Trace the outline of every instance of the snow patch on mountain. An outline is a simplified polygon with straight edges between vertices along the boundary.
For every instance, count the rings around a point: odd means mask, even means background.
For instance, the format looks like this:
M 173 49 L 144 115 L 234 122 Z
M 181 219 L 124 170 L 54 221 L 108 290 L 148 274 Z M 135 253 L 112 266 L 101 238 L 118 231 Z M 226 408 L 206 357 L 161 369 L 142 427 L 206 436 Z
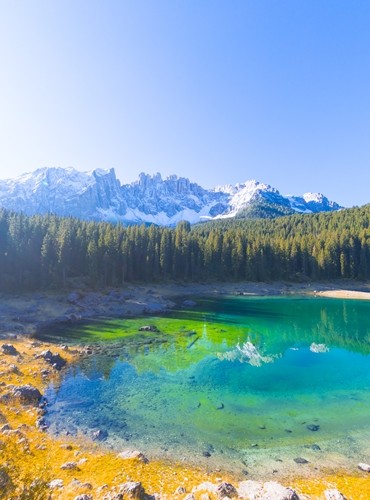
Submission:
M 318 193 L 307 193 L 301 196 L 282 196 L 278 190 L 267 184 L 254 180 L 250 180 L 234 185 L 217 186 L 209 191 L 185 178 L 172 175 L 163 179 L 160 173 L 153 175 L 141 173 L 136 181 L 121 185 L 113 169 L 108 170 L 98 169 L 87 172 L 80 172 L 71 167 L 67 168 L 53 167 L 39 169 L 34 172 L 25 174 L 17 178 L 0 181 L 0 206 L 31 215 L 49 213 L 86 219 L 128 223 L 152 223 L 162 225 L 174 225 L 184 219 L 192 223 L 220 218 L 228 218 L 237 216 L 250 206 L 279 206 L 290 212 L 311 213 L 326 210 L 339 210 L 340 206 Z

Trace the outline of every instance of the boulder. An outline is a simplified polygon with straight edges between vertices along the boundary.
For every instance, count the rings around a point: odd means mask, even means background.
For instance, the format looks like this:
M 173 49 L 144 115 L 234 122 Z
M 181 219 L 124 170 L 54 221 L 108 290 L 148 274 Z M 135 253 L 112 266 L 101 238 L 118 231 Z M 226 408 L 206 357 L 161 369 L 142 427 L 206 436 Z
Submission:
M 235 487 L 231 484 L 226 482 L 223 482 L 218 485 L 217 490 L 217 498 L 221 500 L 221 499 L 228 498 L 234 498 L 238 496 L 238 493 Z
M 11 394 L 14 397 L 20 400 L 21 403 L 32 405 L 36 406 L 39 402 L 42 397 L 42 395 L 38 389 L 30 384 L 25 384 L 27 385 L 13 387 Z
M 45 360 L 48 364 L 52 365 L 56 370 L 60 370 L 66 365 L 66 361 L 65 359 L 61 357 L 59 353 L 53 354 L 50 350 L 46 350 L 41 353 L 37 356 L 37 358 L 41 358 Z
M 306 464 L 310 462 L 306 459 L 302 457 L 298 457 L 294 459 L 294 462 L 298 464 Z
M 264 483 L 262 491 L 261 500 L 299 500 L 297 493 L 292 489 L 288 487 L 285 487 L 278 483 L 273 481 Z
M 123 494 L 125 498 L 129 498 L 133 499 L 144 500 L 145 496 L 145 491 L 143 487 L 142 486 L 141 482 L 138 482 L 130 481 L 119 486 L 119 493 Z
M 48 483 L 49 488 L 51 489 L 55 489 L 62 488 L 64 487 L 63 480 L 61 479 L 54 479 Z
M 358 466 L 359 469 L 366 472 L 370 472 L 370 465 L 365 463 L 359 463 Z
M 176 495 L 182 495 L 186 493 L 186 488 L 184 486 L 180 486 L 176 489 L 175 494 Z
M 14 364 L 10 364 L 8 368 L 8 372 L 11 373 L 19 375 L 21 375 L 21 373 L 18 367 Z
M 319 430 L 320 429 L 320 425 L 314 424 L 310 424 L 306 426 L 308 430 L 312 431 L 314 432 Z
M 11 344 L 4 344 L 2 345 L 1 346 L 1 350 L 4 354 L 9 355 L 18 355 L 19 353 L 15 347 Z
M 214 495 L 217 495 L 217 491 L 218 487 L 217 485 L 208 481 L 206 482 L 204 482 L 197 486 L 193 488 L 192 493 L 202 492 L 206 491 L 204 492 L 210 493 Z
M 137 450 L 125 450 L 116 455 L 120 458 L 125 459 L 136 459 L 145 463 L 149 462 L 148 458 L 141 452 Z
M 239 486 L 237 490 L 239 497 L 239 498 L 246 499 L 254 500 L 255 499 L 260 498 L 261 493 L 263 488 L 263 484 L 257 481 L 250 480 L 239 482 Z
M 48 427 L 48 425 L 44 416 L 42 416 L 38 418 L 36 422 L 36 427 L 45 432 Z
M 159 332 L 158 328 L 154 325 L 145 325 L 141 327 L 140 326 L 139 331 L 152 332 Z
M 346 498 L 339 490 L 335 489 L 328 489 L 324 491 L 324 495 L 326 500 L 346 500 Z
M 81 495 L 77 495 L 74 499 L 75 500 L 93 500 L 93 496 L 88 494 L 79 494 Z

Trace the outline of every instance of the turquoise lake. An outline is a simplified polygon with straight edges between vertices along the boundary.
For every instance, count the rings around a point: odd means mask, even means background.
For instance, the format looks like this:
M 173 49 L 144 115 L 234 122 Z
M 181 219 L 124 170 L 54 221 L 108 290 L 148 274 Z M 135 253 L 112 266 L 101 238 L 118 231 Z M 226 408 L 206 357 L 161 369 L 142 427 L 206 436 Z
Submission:
M 204 465 L 210 469 L 221 468 L 252 477 L 260 473 L 280 475 L 316 467 L 353 468 L 361 461 L 369 461 L 370 413 L 370 302 L 309 297 L 251 297 L 196 298 L 194 307 L 176 309 L 166 316 L 101 321 L 82 324 L 43 339 L 96 345 L 95 353 L 67 371 L 59 387 L 49 387 L 46 395 L 49 401 L 47 419 L 51 433 L 92 436 L 96 430 L 101 430 L 102 444 L 115 449 L 142 449 L 148 456 Z M 298 457 L 306 459 L 308 464 L 298 464 L 293 460 Z M 139 331 L 146 324 L 158 331 Z

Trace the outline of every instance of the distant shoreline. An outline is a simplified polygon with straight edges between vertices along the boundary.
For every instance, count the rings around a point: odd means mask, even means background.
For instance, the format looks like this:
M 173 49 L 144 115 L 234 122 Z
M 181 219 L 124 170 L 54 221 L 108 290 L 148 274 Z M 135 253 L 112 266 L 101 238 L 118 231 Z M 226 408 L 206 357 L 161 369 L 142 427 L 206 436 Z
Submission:
M 370 291 L 359 291 L 349 290 L 337 289 L 335 290 L 328 290 L 316 292 L 316 296 L 317 295 L 324 297 L 339 298 L 346 299 L 369 300 L 370 300 Z
M 128 284 L 124 287 L 95 290 L 76 287 L 62 292 L 46 291 L 5 294 L 0 294 L 0 334 L 4 337 L 10 334 L 31 335 L 41 328 L 47 328 L 56 323 L 70 322 L 107 317 L 117 317 L 121 318 L 145 315 L 154 315 L 163 313 L 175 307 L 181 297 L 193 297 L 205 295 L 218 297 L 223 296 L 267 296 L 290 295 L 307 295 L 348 299 L 370 300 L 370 282 L 358 282 L 351 280 L 338 280 L 334 281 L 315 283 L 266 282 L 194 283 L 157 284 Z

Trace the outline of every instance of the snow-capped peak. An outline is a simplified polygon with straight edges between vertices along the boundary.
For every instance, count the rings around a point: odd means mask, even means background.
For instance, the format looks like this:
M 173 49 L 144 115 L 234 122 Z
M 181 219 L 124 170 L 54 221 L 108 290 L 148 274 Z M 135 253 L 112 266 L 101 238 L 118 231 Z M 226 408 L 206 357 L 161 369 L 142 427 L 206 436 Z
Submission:
M 283 197 L 273 186 L 254 180 L 250 180 L 234 185 L 229 184 L 208 190 L 186 178 L 171 175 L 163 179 L 160 173 L 153 175 L 141 173 L 137 181 L 121 185 L 115 174 L 114 169 L 98 169 L 87 172 L 81 172 L 71 167 L 66 168 L 56 167 L 48 168 L 44 167 L 16 178 L 0 181 L 0 206 L 29 214 L 39 214 L 51 212 L 60 215 L 69 215 L 86 219 L 105 220 L 139 223 L 143 222 L 164 225 L 172 225 L 185 218 L 193 223 L 216 218 L 242 216 L 250 206 L 258 216 L 275 216 L 297 212 L 308 213 L 330 210 L 339 210 L 340 206 L 319 193 L 307 193 L 302 196 Z
M 325 196 L 320 193 L 316 193 L 308 192 L 304 194 L 303 193 L 303 198 L 307 203 L 309 202 L 313 202 L 320 203 L 324 200 Z

